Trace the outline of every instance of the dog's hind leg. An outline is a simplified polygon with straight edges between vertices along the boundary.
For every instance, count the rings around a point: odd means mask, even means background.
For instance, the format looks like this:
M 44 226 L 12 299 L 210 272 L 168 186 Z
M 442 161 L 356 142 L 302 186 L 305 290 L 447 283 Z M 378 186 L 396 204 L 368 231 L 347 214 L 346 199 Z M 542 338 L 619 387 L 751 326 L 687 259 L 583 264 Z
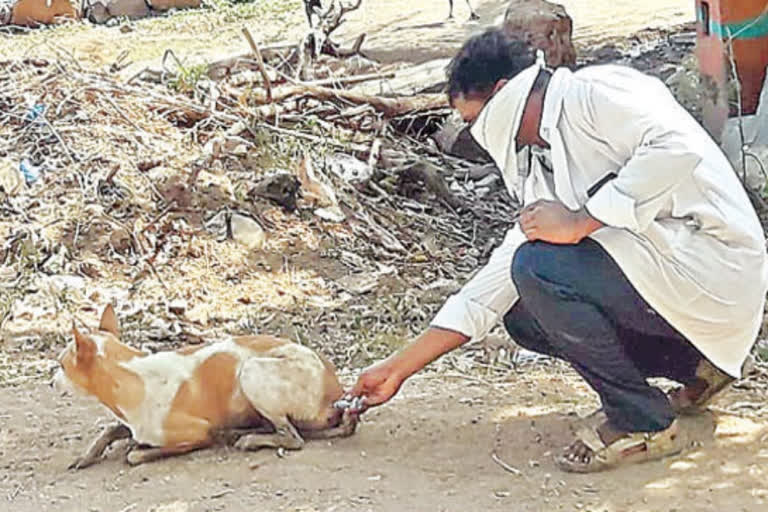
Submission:
M 304 444 L 304 439 L 286 417 L 280 420 L 269 420 L 275 425 L 275 433 L 263 434 L 257 433 L 243 435 L 234 445 L 236 449 L 251 451 L 266 447 L 290 449 L 291 450 L 297 450 L 302 448 Z
M 354 434 L 359 420 L 359 412 L 353 412 L 349 410 L 346 410 L 343 415 L 340 423 L 338 426 L 326 429 L 310 430 L 303 430 L 301 432 L 305 439 L 313 440 L 334 438 L 337 437 L 348 437 Z
M 209 442 L 195 443 L 172 447 L 142 448 L 135 448 L 126 455 L 126 460 L 129 465 L 134 466 L 164 458 L 183 454 L 209 447 L 213 443 Z
M 118 422 L 105 427 L 99 435 L 91 444 L 82 456 L 76 459 L 68 468 L 76 470 L 83 469 L 94 464 L 103 454 L 106 449 L 115 441 L 131 437 L 131 432 L 128 427 Z
M 274 426 L 276 432 L 269 434 L 248 434 L 240 438 L 235 444 L 236 449 L 253 450 L 263 447 L 272 447 L 288 449 L 302 449 L 305 440 L 288 417 L 299 420 L 315 420 L 317 415 L 323 410 L 324 394 L 323 381 L 326 370 L 321 361 L 314 355 L 308 357 L 298 350 L 294 355 L 271 357 L 253 357 L 244 362 L 238 377 L 242 392 L 256 411 Z

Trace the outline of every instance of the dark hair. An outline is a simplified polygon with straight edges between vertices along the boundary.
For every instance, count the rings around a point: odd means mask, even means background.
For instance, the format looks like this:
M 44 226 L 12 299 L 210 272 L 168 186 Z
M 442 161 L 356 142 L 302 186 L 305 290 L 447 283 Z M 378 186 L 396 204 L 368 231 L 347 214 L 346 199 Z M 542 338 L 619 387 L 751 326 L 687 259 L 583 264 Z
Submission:
M 447 92 L 451 103 L 460 95 L 468 96 L 472 94 L 489 92 L 500 79 L 511 78 L 535 63 L 535 51 L 528 43 L 508 36 L 502 29 L 494 28 L 474 36 L 467 40 L 457 54 L 448 65 L 446 69 L 448 80 Z

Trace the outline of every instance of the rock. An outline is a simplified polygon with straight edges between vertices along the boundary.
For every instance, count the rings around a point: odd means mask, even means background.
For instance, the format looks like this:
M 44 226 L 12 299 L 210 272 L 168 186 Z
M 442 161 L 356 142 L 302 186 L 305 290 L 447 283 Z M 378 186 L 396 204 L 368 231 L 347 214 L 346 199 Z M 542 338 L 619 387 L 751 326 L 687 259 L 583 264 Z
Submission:
M 105 23 L 109 20 L 116 17 L 125 17 L 129 19 L 138 19 L 148 17 L 151 11 L 144 0 L 91 0 L 86 4 L 84 16 L 94 23 Z
M 455 112 L 448 117 L 443 125 L 432 137 L 435 142 L 442 152 L 471 161 L 480 162 L 489 162 L 491 159 L 487 152 L 476 142 L 469 131 L 467 124 Z
M 80 14 L 78 4 L 70 0 L 18 0 L 13 4 L 11 12 L 10 23 L 16 25 L 32 26 L 41 25 L 47 25 L 59 22 L 66 19 L 80 19 Z
M 117 228 L 112 231 L 109 240 L 109 242 L 112 248 L 119 254 L 126 255 L 130 253 L 133 247 L 131 235 L 125 228 Z
M 258 222 L 250 217 L 241 214 L 233 213 L 230 219 L 230 227 L 232 238 L 236 241 L 244 245 L 250 249 L 258 249 L 262 247 L 266 238 L 264 231 Z
M 503 27 L 506 33 L 516 38 L 525 40 L 535 47 L 544 51 L 546 62 L 551 68 L 563 66 L 575 69 L 576 63 L 576 52 L 571 40 L 572 32 L 572 20 L 562 5 L 542 0 L 511 0 L 505 13 Z
M 363 273 L 353 274 L 343 277 L 336 282 L 341 288 L 350 293 L 357 295 L 362 295 L 375 289 L 378 285 L 379 275 L 365 272 Z
M 189 503 L 182 501 L 175 501 L 167 504 L 156 505 L 150 508 L 148 512 L 189 512 Z
M 160 11 L 166 11 L 171 9 L 194 8 L 201 7 L 201 0 L 148 0 L 148 2 L 152 8 L 152 9 Z
M 319 208 L 314 211 L 314 214 L 320 218 L 327 221 L 339 223 L 344 221 L 346 218 L 346 216 L 341 209 L 337 206 L 333 206 L 331 207 Z
M 178 315 L 183 315 L 187 309 L 188 305 L 186 301 L 182 299 L 175 299 L 169 304 L 168 308 L 171 313 Z
M 762 191 L 766 186 L 766 178 L 765 173 L 768 169 L 768 74 L 767 74 L 761 94 L 757 110 L 754 115 L 742 116 L 740 129 L 740 120 L 736 118 L 727 119 L 723 132 L 721 146 L 725 154 L 740 176 L 745 172 L 747 186 L 754 190 Z M 745 152 L 746 158 L 742 159 L 742 148 Z M 742 129 L 744 134 L 743 145 L 741 135 Z M 746 169 L 742 169 L 742 162 L 746 165 Z
M 13 160 L 6 158 L 0 158 L 0 186 L 7 195 L 14 196 L 24 188 L 25 180 L 19 169 L 18 165 L 14 165 Z
M 297 196 L 300 189 L 301 185 L 297 177 L 286 172 L 278 172 L 267 176 L 255 185 L 249 192 L 250 197 L 258 196 L 275 202 L 290 212 L 295 211 L 297 206 Z
M 214 158 L 218 158 L 224 154 L 239 156 L 245 156 L 248 152 L 249 148 L 253 147 L 252 143 L 241 137 L 234 135 L 227 135 L 212 138 L 204 146 L 203 151 L 208 155 Z
M 373 169 L 369 164 L 358 159 L 353 156 L 342 153 L 334 153 L 326 162 L 328 169 L 334 174 L 346 182 L 353 185 L 359 185 L 367 183 L 371 178 L 373 174 Z

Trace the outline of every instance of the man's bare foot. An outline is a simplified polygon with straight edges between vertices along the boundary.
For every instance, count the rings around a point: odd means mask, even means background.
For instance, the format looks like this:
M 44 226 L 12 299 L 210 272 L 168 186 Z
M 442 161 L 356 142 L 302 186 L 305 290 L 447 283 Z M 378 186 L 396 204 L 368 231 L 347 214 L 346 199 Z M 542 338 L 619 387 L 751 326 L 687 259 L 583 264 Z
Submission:
M 682 450 L 684 443 L 683 437 L 679 435 L 679 425 L 676 420 L 666 429 L 656 432 L 622 432 L 606 422 L 596 427 L 584 428 L 577 435 L 577 440 L 565 449 L 563 453 L 555 458 L 556 465 L 564 471 L 586 473 L 606 470 L 624 464 L 629 464 L 657 459 L 678 453 Z
M 580 439 L 576 439 L 565 451 L 563 457 L 574 462 L 588 464 L 594 454 L 593 450 Z M 614 428 L 607 420 L 595 428 L 595 431 L 605 446 L 609 446 L 619 439 L 620 439 L 628 433 Z
M 716 395 L 727 388 L 735 379 L 710 363 L 706 359 L 702 359 L 697 367 L 695 380 L 678 389 L 673 390 L 668 393 L 668 398 L 674 410 L 680 414 L 695 414 L 701 412 Z M 748 357 L 741 372 L 745 375 L 750 371 L 753 364 L 752 358 Z

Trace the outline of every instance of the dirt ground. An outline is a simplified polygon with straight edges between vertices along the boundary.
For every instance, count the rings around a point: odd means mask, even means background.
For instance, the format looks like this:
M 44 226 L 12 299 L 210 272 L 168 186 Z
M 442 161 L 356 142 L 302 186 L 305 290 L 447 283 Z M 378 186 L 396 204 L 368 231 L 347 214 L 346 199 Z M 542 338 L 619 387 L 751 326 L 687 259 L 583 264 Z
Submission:
M 768 507 L 768 420 L 718 413 L 684 420 L 690 448 L 679 456 L 593 475 L 562 474 L 554 465 L 551 457 L 568 439 L 577 419 L 596 404 L 577 376 L 554 367 L 525 370 L 500 383 L 465 376 L 424 374 L 409 381 L 391 404 L 368 413 L 355 436 L 331 442 L 313 442 L 280 458 L 272 451 L 244 453 L 221 447 L 136 467 L 126 465 L 117 446 L 104 462 L 80 472 L 66 471 L 68 465 L 107 419 L 100 408 L 88 402 L 60 397 L 41 382 L 1 390 L 0 509 L 16 512 L 209 511 L 272 510 L 303 511 L 391 511 L 414 510 L 455 511 L 477 510 L 631 512 L 715 511 L 756 512 Z M 491 453 L 520 472 L 510 473 L 492 460 Z M 735 390 L 718 403 L 732 403 L 740 398 Z
M 246 454 L 222 447 L 133 468 L 123 463 L 119 445 L 101 464 L 77 473 L 65 469 L 109 419 L 98 405 L 55 393 L 47 384 L 59 345 L 45 346 L 19 338 L 1 345 L 0 368 L 19 376 L 0 382 L 0 511 L 19 512 L 180 512 L 274 510 L 310 512 L 345 511 L 475 510 L 633 512 L 763 511 L 768 507 L 768 417 L 765 406 L 766 373 L 751 377 L 718 399 L 711 414 L 683 420 L 690 447 L 679 456 L 595 475 L 566 475 L 555 468 L 551 457 L 570 440 L 579 418 L 597 406 L 596 398 L 573 372 L 557 364 L 544 363 L 485 374 L 482 368 L 455 370 L 445 363 L 410 380 L 391 404 L 367 413 L 357 434 L 349 439 L 310 443 L 302 450 L 281 457 L 269 450 Z M 25 34 L 0 34 L 0 57 L 73 51 L 85 68 L 105 69 L 125 50 L 138 67 L 170 48 L 186 59 L 247 50 L 239 30 L 243 24 L 259 28 L 257 39 L 268 42 L 299 37 L 303 21 L 297 0 L 279 14 L 279 22 L 264 24 L 260 2 L 207 13 L 184 13 L 112 27 L 71 26 Z M 456 0 L 455 21 L 445 23 L 446 0 L 394 1 L 369 3 L 339 33 L 351 39 L 364 30 L 370 35 L 364 49 L 374 58 L 415 61 L 450 56 L 463 39 L 503 13 L 505 1 L 472 0 L 482 22 L 465 23 L 468 13 L 463 0 Z M 608 24 L 597 3 L 569 1 L 564 2 L 576 21 L 576 41 L 582 48 L 597 40 L 622 38 L 647 24 L 668 25 L 688 19 L 689 2 L 600 2 L 621 10 Z M 360 368 L 344 369 L 344 382 L 350 386 Z M 491 458 L 492 453 L 515 471 L 504 469 Z M 282 321 L 259 327 L 269 331 Z M 330 270 L 306 269 L 326 275 Z

